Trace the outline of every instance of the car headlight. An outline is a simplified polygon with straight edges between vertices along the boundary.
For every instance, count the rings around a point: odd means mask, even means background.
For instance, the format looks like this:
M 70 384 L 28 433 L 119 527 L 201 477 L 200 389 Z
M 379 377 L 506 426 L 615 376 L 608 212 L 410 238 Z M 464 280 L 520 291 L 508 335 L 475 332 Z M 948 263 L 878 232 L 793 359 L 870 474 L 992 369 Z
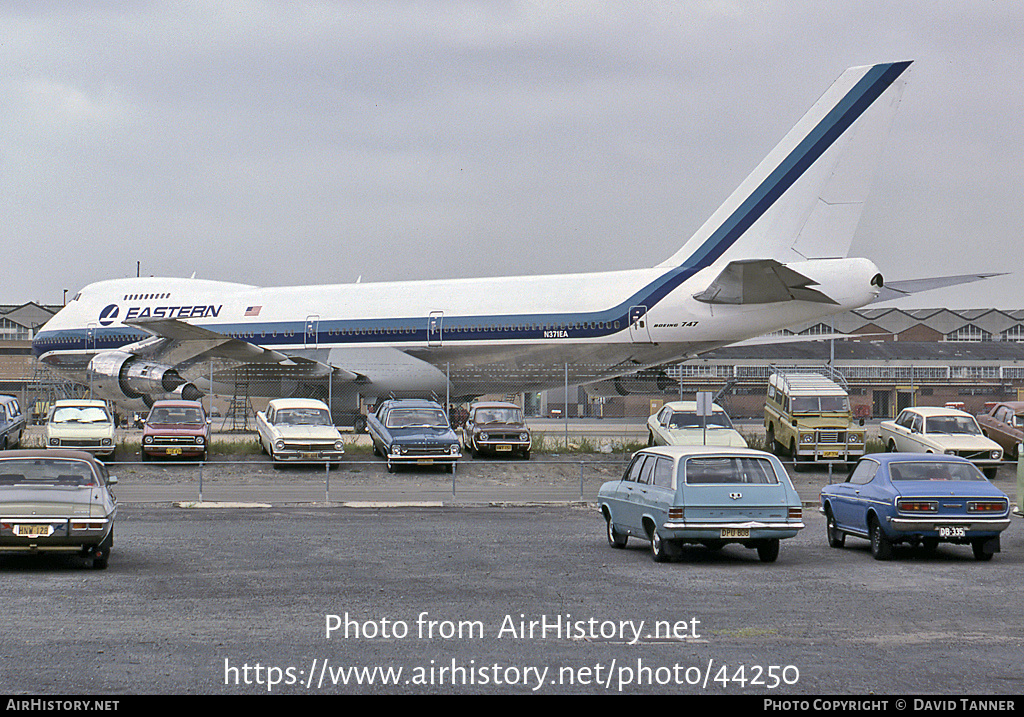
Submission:
M 204 439 L 205 440 L 203 436 L 196 436 L 195 439 L 195 443 L 200 445 L 204 443 Z
M 449 450 L 451 455 L 457 455 L 459 452 L 459 445 L 456 443 L 450 445 L 450 449 Z
M 396 444 L 391 447 L 391 451 L 392 455 L 401 455 L 403 451 L 402 446 Z
M 334 447 L 335 451 L 343 451 L 344 445 L 342 440 L 339 440 L 334 443 Z
M 49 439 L 49 445 L 54 446 L 59 446 L 60 442 L 59 438 L 54 437 Z
M 482 432 L 478 434 L 478 439 L 482 441 L 487 441 L 488 439 L 488 435 L 486 432 Z
M 848 442 L 858 444 L 863 442 L 863 435 L 856 433 L 848 433 Z
M 275 450 L 279 451 L 284 450 L 285 446 L 285 441 L 282 439 L 277 439 L 274 444 Z
M 104 446 L 108 446 L 112 445 L 112 439 L 108 438 L 103 438 L 101 441 L 101 445 Z
M 520 440 L 524 442 L 528 441 L 530 439 L 530 435 L 528 432 L 524 432 L 520 434 Z
M 143 438 L 143 442 L 146 444 L 152 444 L 154 439 L 153 440 L 153 436 L 148 435 Z
M 946 455 L 956 455 L 956 451 L 952 449 L 948 449 L 944 451 L 945 456 Z
M 991 453 L 991 458 L 995 460 L 999 460 L 1001 457 L 1001 451 L 997 450 L 993 450 Z
M 814 443 L 814 433 L 805 433 L 800 436 L 801 443 Z

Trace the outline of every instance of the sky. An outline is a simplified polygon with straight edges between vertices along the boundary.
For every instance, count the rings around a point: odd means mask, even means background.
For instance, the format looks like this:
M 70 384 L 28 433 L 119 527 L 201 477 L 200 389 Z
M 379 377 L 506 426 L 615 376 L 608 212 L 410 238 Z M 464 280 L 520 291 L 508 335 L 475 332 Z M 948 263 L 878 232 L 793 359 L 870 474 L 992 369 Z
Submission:
M 0 200 L 4 251 L 2 303 L 58 303 L 92 281 L 136 275 L 191 276 L 265 286 L 577 272 L 653 266 L 676 252 L 846 67 L 880 62 L 915 60 L 851 253 L 874 260 L 888 280 L 974 272 L 1019 273 L 879 306 L 1024 309 L 1020 270 L 1024 196 L 1023 3 L 1012 1 L 944 2 L 916 1 L 519 2 L 148 1 L 0 3 Z

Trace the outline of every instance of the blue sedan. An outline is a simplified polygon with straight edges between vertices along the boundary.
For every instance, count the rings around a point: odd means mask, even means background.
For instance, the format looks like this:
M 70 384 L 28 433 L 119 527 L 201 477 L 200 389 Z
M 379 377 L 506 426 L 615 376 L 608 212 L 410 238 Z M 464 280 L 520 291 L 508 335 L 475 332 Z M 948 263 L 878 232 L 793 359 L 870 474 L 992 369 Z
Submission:
M 447 415 L 440 405 L 434 401 L 413 399 L 392 399 L 383 401 L 367 419 L 367 428 L 372 441 L 374 454 L 386 458 L 388 471 L 393 473 L 397 465 L 441 465 L 454 474 L 456 463 L 461 456 L 460 441 L 449 423 Z
M 761 562 L 774 562 L 777 558 L 781 539 L 792 537 L 803 527 L 801 502 L 783 466 L 774 455 L 750 449 L 703 446 L 663 446 L 644 449 L 635 454 L 621 479 L 604 483 L 599 491 L 598 503 L 606 524 L 608 543 L 615 548 L 624 548 L 630 536 L 650 541 L 653 559 L 660 562 L 679 556 L 683 543 L 699 544 L 716 551 L 732 542 L 756 550 Z
M 1010 525 L 1009 498 L 990 483 L 974 465 L 965 459 L 953 455 L 899 453 L 895 454 L 874 454 L 861 458 L 845 482 L 826 486 L 820 493 L 820 510 L 826 517 L 828 544 L 835 548 L 843 548 L 847 534 L 870 540 L 872 554 L 876 559 L 887 560 L 893 556 L 894 545 L 905 543 L 933 551 L 940 542 L 971 545 L 975 559 L 990 560 L 993 554 L 1000 551 L 1000 533 Z

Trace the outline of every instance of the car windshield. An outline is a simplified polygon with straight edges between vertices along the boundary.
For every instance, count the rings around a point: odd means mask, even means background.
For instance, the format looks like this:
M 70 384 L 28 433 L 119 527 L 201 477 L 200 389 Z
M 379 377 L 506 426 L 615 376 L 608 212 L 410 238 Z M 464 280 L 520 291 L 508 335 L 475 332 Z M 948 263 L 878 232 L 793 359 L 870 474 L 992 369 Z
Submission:
M 409 408 L 407 409 L 394 409 L 389 412 L 386 424 L 388 428 L 417 427 L 448 427 L 448 421 L 443 411 L 438 409 L 424 408 Z
M 706 419 L 707 428 L 733 428 L 728 416 L 723 412 L 717 411 L 710 416 L 703 417 L 691 412 L 673 412 L 669 420 L 668 429 L 681 429 L 700 428 L 705 424 L 701 423 Z
M 55 409 L 51 422 L 54 423 L 99 423 L 110 422 L 110 418 L 105 409 L 101 407 L 94 407 L 90 406 L 82 407 L 70 406 L 72 407 L 60 407 Z
M 846 413 L 850 412 L 849 398 L 844 395 L 813 396 L 793 397 L 791 407 L 794 413 Z
M 152 424 L 173 425 L 201 425 L 204 421 L 203 412 L 196 408 L 176 407 L 161 407 L 152 409 L 147 422 Z
M 889 467 L 890 479 L 895 482 L 917 481 L 986 481 L 985 477 L 973 464 L 956 462 L 922 461 L 906 462 L 891 463 Z
M 293 425 L 300 426 L 304 425 L 323 426 L 327 426 L 331 425 L 330 417 L 326 409 L 310 408 L 295 408 L 293 409 L 281 410 L 277 412 L 275 419 L 275 424 L 280 425 Z
M 966 416 L 936 416 L 930 417 L 926 420 L 925 429 L 925 433 L 959 434 L 976 435 L 981 433 L 980 429 L 973 418 Z
M 476 409 L 474 421 L 477 423 L 491 423 L 514 424 L 522 423 L 522 413 L 520 409 L 516 408 L 489 408 L 485 409 Z
M 681 464 L 686 484 L 778 484 L 778 478 L 770 461 L 766 459 L 751 457 L 728 457 L 715 456 L 688 458 Z
M 22 486 L 26 485 L 56 487 L 88 487 L 97 485 L 97 481 L 90 466 L 82 460 L 39 459 L 0 460 L 0 488 L 8 486 Z

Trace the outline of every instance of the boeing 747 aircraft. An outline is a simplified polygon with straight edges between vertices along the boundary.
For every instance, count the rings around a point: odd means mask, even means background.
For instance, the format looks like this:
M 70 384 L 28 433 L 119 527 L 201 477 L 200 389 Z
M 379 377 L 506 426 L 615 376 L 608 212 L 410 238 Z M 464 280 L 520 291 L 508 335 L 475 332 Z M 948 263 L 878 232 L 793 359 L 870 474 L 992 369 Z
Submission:
M 204 369 L 212 358 L 227 361 L 270 395 L 294 395 L 330 377 L 337 389 L 366 397 L 436 393 L 464 399 L 494 391 L 493 370 L 504 371 L 528 391 L 603 380 L 692 356 L 804 321 L 862 307 L 891 291 L 871 260 L 846 257 L 881 148 L 896 110 L 909 61 L 847 69 L 701 228 L 671 257 L 654 267 L 582 274 L 287 287 L 265 287 L 183 278 L 133 278 L 102 281 L 87 286 L 39 331 L 32 350 L 44 363 L 110 400 L 139 406 L 168 396 L 200 397 L 212 384 Z M 223 371 L 211 381 L 231 389 L 232 371 Z

